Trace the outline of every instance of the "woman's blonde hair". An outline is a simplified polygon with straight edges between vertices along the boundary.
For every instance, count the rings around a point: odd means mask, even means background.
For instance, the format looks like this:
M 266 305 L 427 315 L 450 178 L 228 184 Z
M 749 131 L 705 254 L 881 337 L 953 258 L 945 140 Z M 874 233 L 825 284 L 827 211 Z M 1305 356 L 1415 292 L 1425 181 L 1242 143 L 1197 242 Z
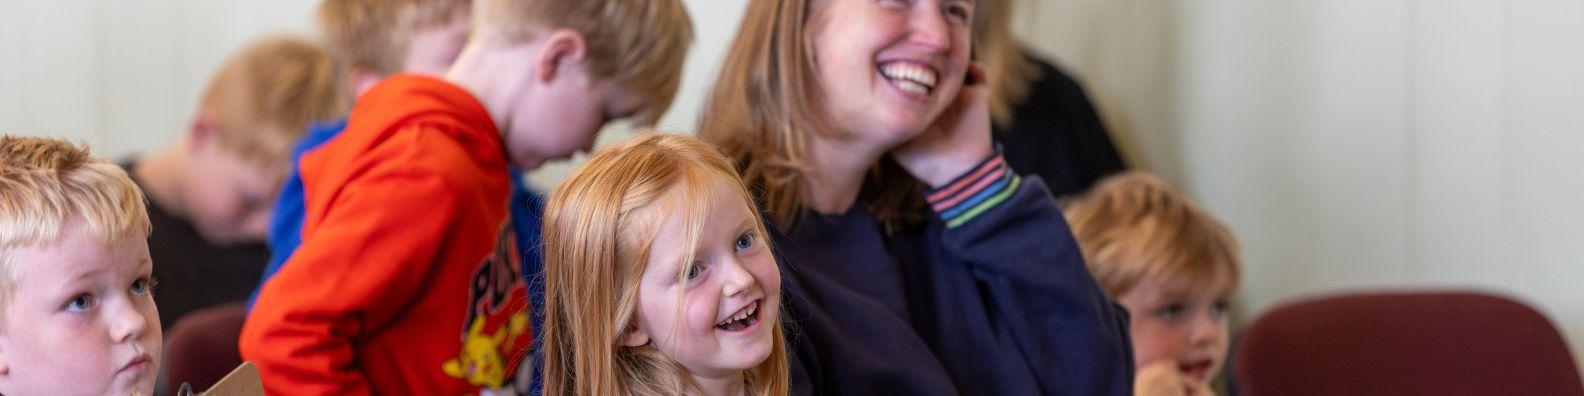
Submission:
M 819 104 L 824 102 L 818 88 L 807 26 L 813 13 L 809 0 L 763 0 L 750 3 L 699 121 L 701 138 L 716 144 L 737 161 L 744 177 L 759 190 L 759 201 L 781 227 L 790 227 L 806 204 L 805 191 L 807 182 L 809 134 L 832 130 Z M 878 221 L 890 225 L 921 220 L 924 203 L 921 183 L 887 155 L 870 169 L 858 200 Z
M 542 336 L 544 356 L 544 390 L 547 395 L 620 395 L 681 394 L 698 387 L 680 365 L 650 345 L 629 348 L 621 344 L 622 337 L 636 325 L 639 282 L 659 227 L 672 213 L 685 213 L 687 253 L 693 251 L 712 204 L 705 196 L 713 183 L 730 184 L 752 211 L 752 200 L 729 160 L 707 143 L 683 136 L 654 133 L 599 152 L 552 191 L 545 213 L 543 228 L 545 258 L 546 314 Z M 787 393 L 787 358 L 779 319 L 773 323 L 773 348 L 767 360 L 746 373 L 749 389 L 753 395 L 783 395 Z M 659 202 L 675 189 L 683 195 L 667 204 Z M 753 211 L 759 235 L 766 235 L 757 211 Z
M 1102 180 L 1090 191 L 1067 205 L 1064 211 L 1091 271 L 1112 297 L 1130 292 L 1143 279 L 1182 279 L 1186 287 L 1199 287 L 1220 280 L 1228 280 L 1231 289 L 1236 289 L 1240 276 L 1241 258 L 1238 245 L 1229 228 L 1164 181 L 1146 172 L 1128 171 Z

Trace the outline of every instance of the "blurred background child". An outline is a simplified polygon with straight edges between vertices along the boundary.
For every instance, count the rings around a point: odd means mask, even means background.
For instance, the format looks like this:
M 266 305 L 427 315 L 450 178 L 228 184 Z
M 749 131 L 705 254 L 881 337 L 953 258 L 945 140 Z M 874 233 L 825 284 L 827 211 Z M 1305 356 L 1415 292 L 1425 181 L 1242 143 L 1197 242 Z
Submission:
M 161 327 L 152 293 L 153 266 L 148 245 L 150 225 L 142 193 L 122 169 L 90 155 L 87 149 L 54 139 L 0 136 L 0 393 L 11 395 L 56 394 L 153 394 L 161 353 Z
M 149 197 L 148 213 L 155 230 L 148 243 L 153 259 L 161 263 L 155 275 L 163 285 L 155 297 L 163 308 L 161 322 L 167 328 L 189 312 L 230 302 L 244 301 L 258 280 L 269 254 L 263 243 L 269 214 L 287 165 L 287 150 L 311 122 L 324 120 L 343 114 L 345 98 L 330 59 L 317 44 L 293 36 L 276 36 L 254 40 L 228 60 L 213 77 L 183 136 L 160 151 L 122 163 Z
M 1066 207 L 1065 212 L 1089 266 L 1096 278 L 1131 315 L 1130 331 L 1134 348 L 1134 361 L 1139 369 L 1135 382 L 1136 395 L 1209 395 L 1211 382 L 1225 365 L 1229 342 L 1227 309 L 1240 280 L 1241 255 L 1230 229 L 1165 181 L 1142 171 L 1129 171 L 1107 178 Z
M 702 394 L 707 395 L 787 395 L 787 359 L 780 322 L 780 278 L 757 207 L 730 162 L 714 147 L 690 137 L 652 133 L 600 152 L 552 192 L 545 216 L 547 325 L 544 334 L 546 395 Z

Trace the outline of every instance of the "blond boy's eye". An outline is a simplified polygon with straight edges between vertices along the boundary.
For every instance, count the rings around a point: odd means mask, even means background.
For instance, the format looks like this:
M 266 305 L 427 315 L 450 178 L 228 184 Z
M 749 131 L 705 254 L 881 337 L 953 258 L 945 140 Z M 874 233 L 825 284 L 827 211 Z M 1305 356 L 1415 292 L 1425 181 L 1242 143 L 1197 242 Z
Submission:
M 687 270 L 686 275 L 686 279 L 692 280 L 700 276 L 702 271 L 702 267 L 697 264 L 690 264 Z
M 77 295 L 67 302 L 66 306 L 66 310 L 70 312 L 82 312 L 92 308 L 95 302 L 94 296 L 86 293 Z

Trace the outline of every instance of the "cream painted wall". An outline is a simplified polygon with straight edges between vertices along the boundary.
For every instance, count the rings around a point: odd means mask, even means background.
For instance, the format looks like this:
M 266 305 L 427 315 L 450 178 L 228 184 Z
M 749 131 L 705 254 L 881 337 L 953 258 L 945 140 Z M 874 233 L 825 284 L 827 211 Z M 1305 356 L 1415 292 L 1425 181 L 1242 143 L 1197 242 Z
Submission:
M 1291 298 L 1363 288 L 1472 288 L 1512 295 L 1539 308 L 1565 330 L 1577 356 L 1584 356 L 1584 263 L 1584 210 L 1576 202 L 1584 193 L 1584 2 L 1561 0 L 1223 0 L 1184 2 L 1137 0 L 1046 0 L 1017 23 L 1027 41 L 1083 78 L 1135 162 L 1174 181 L 1230 223 L 1244 243 L 1248 266 L 1239 305 L 1246 318 Z
M 1132 161 L 1179 184 L 1230 223 L 1243 240 L 1249 265 L 1238 308 L 1251 317 L 1286 299 L 1340 290 L 1380 287 L 1470 287 L 1511 294 L 1540 308 L 1567 331 L 1578 355 L 1584 356 L 1584 269 L 1584 210 L 1573 202 L 1584 191 L 1584 25 L 1584 4 L 1567 0 L 1213 0 L 1186 2 L 1149 0 L 1030 0 L 1017 25 L 1027 42 L 1084 80 Z M 223 58 L 249 38 L 271 31 L 308 32 L 314 0 L 228 1 L 0 0 L 0 132 L 46 134 L 86 139 L 102 154 L 115 157 L 153 149 L 178 136 L 205 81 Z M 660 127 L 688 133 L 746 1 L 687 0 L 699 32 L 678 101 Z M 567 174 L 570 164 L 548 166 L 531 178 L 546 187 Z M 601 141 L 625 138 L 627 127 L 616 125 Z
M 0 79 L 0 132 L 62 136 L 89 142 L 99 154 L 117 158 L 158 148 L 181 135 L 201 92 L 215 68 L 242 43 L 263 34 L 281 32 L 309 33 L 313 0 L 231 1 L 161 0 L 118 1 L 114 0 L 78 0 L 44 1 L 0 0 Z
M 135 2 L 108 0 L 71 0 L 52 2 L 0 0 L 0 52 L 8 60 L 0 63 L 0 131 L 69 137 L 90 142 L 100 154 L 115 157 L 156 149 L 181 134 L 204 87 L 216 67 L 248 40 L 272 33 L 314 34 L 311 17 L 318 0 L 246 1 L 142 0 Z M 684 72 L 684 82 L 676 104 L 659 125 L 659 129 L 689 133 L 708 84 L 747 2 L 714 0 L 687 0 L 698 36 Z M 566 174 L 570 165 L 549 166 L 536 179 L 548 184 Z M 628 125 L 613 125 L 602 141 L 618 140 L 628 135 Z
M 89 142 L 99 154 L 116 158 L 154 150 L 179 137 L 191 116 L 192 109 L 215 68 L 248 40 L 270 33 L 314 34 L 311 17 L 318 0 L 226 1 L 166 0 L 117 1 L 113 0 L 71 0 L 38 2 L 15 0 L 0 0 L 0 55 L 8 60 L 0 63 L 0 132 L 59 136 Z M 694 19 L 697 38 L 686 65 L 679 98 L 657 127 L 665 131 L 692 133 L 696 114 L 747 2 L 734 0 L 685 0 Z M 543 167 L 529 177 L 535 185 L 549 187 L 566 175 L 582 158 Z M 631 125 L 618 124 L 609 127 L 600 138 L 601 145 L 631 136 Z

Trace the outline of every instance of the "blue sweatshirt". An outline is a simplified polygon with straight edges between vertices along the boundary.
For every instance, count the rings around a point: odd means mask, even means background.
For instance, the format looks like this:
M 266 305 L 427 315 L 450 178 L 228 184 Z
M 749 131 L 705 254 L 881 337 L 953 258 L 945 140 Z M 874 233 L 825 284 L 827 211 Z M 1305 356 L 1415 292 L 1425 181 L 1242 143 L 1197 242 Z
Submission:
M 925 225 L 887 232 L 858 205 L 839 215 L 807 214 L 785 233 L 772 226 L 772 237 L 782 261 L 788 340 L 792 350 L 791 377 L 794 394 L 1019 395 L 1124 395 L 1132 392 L 1133 366 L 1126 311 L 1112 302 L 1090 274 L 1059 208 L 1040 179 L 1018 177 L 997 154 L 942 189 L 926 191 L 936 216 Z

